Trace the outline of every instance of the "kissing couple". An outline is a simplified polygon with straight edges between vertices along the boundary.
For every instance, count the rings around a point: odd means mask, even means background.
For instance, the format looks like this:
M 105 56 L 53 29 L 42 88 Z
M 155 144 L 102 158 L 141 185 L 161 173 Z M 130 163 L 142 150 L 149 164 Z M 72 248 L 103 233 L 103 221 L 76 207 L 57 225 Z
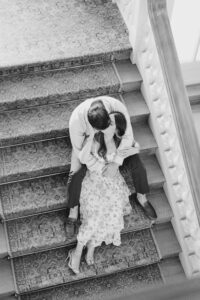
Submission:
M 69 130 L 72 147 L 71 166 L 67 186 L 67 206 L 70 210 L 66 224 L 66 231 L 70 234 L 74 234 L 76 231 L 77 220 L 80 212 L 80 218 L 81 224 L 78 231 L 77 238 L 77 245 L 75 249 L 71 249 L 68 253 L 69 267 L 76 274 L 80 273 L 80 265 L 83 249 L 87 246 L 87 252 L 85 258 L 88 265 L 94 264 L 94 254 L 95 248 L 104 242 L 108 244 L 112 243 L 119 247 L 121 243 L 121 232 L 124 227 L 124 215 L 130 214 L 131 210 L 130 200 L 131 194 L 136 193 L 135 201 L 141 206 L 144 212 L 150 219 L 154 220 L 158 217 L 153 207 L 146 197 L 149 190 L 146 171 L 139 156 L 140 146 L 134 139 L 132 127 L 129 115 L 124 104 L 115 98 L 107 96 L 102 96 L 94 98 L 88 99 L 78 105 L 71 115 L 69 123 Z

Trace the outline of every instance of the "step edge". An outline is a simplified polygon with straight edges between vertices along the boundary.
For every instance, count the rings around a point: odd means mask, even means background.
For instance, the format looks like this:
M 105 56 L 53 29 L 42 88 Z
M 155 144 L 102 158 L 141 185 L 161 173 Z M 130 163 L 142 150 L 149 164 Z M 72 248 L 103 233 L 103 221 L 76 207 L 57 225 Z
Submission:
M 26 71 L 15 73 L 10 72 L 10 74 L 8 73 L 10 75 L 2 75 L 3 71 L 16 69 L 21 68 L 27 69 L 27 67 L 31 68 L 35 67 L 36 68 L 40 66 L 40 70 L 38 72 L 39 72 L 43 71 L 44 72 L 52 70 L 70 69 L 71 68 L 82 66 L 82 64 L 76 64 L 71 66 L 73 67 L 65 66 L 60 67 L 45 69 L 40 65 L 57 64 L 61 64 L 80 61 L 83 58 L 87 59 L 89 56 L 91 59 L 90 65 L 95 64 L 99 62 L 101 63 L 102 62 L 102 58 L 104 58 L 103 63 L 107 61 L 110 62 L 116 59 L 117 61 L 117 55 L 122 54 L 120 53 L 126 54 L 124 53 L 128 52 L 127 55 L 129 58 L 132 51 L 132 49 L 131 45 L 128 45 L 123 47 L 123 49 L 117 49 L 109 51 L 103 53 L 103 52 L 98 53 L 88 54 L 87 55 L 68 58 L 56 58 L 51 60 L 30 62 L 4 66 L 0 66 L 0 78 L 5 77 L 7 77 L 19 74 L 31 74 L 38 73 L 36 72 L 38 71 Z M 116 58 L 113 58 L 115 54 Z M 108 58 L 106 60 L 105 57 L 106 57 Z M 88 66 L 88 61 L 87 64 Z
M 156 227 L 161 227 L 163 225 L 168 225 L 168 229 L 167 230 L 168 232 L 172 232 L 173 231 L 174 236 L 176 243 L 176 245 L 174 246 L 172 251 L 166 254 L 162 254 L 161 248 L 158 240 L 157 240 L 155 232 L 154 233 L 155 227 L 152 227 L 151 229 L 153 237 L 154 235 L 155 241 L 155 242 L 159 250 L 158 250 L 160 254 L 160 259 L 162 260 L 164 259 L 173 257 L 178 255 L 182 251 L 181 248 L 181 247 L 176 236 L 173 228 L 171 222 L 166 222 L 168 223 L 155 224 Z M 169 242 L 172 240 L 169 240 L 168 243 L 169 245 Z M 162 232 L 162 229 L 161 230 Z

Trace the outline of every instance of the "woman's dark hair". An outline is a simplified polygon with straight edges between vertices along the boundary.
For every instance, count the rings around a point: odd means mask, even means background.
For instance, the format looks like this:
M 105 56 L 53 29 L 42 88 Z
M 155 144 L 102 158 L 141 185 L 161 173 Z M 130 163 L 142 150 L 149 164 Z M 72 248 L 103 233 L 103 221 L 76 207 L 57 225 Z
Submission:
M 88 112 L 88 120 L 92 127 L 98 130 L 104 130 L 109 127 L 111 121 L 109 115 L 104 106 L 103 102 L 100 100 L 95 100 L 91 105 Z
M 125 116 L 120 112 L 114 111 L 109 114 L 114 114 L 115 121 L 116 127 L 116 134 L 114 134 L 114 141 L 117 149 L 119 147 L 122 137 L 125 133 L 127 126 L 127 122 Z M 98 151 L 99 156 L 104 158 L 106 160 L 107 147 L 106 146 L 104 138 L 104 133 L 100 131 L 101 132 L 96 133 L 95 136 L 96 141 L 99 142 L 100 145 Z

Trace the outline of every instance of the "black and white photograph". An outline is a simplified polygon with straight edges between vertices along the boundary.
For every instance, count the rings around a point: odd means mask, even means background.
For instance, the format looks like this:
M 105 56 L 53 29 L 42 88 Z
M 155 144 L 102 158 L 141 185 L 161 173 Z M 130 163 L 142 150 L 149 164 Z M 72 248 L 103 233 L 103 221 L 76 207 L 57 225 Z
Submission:
M 200 300 L 200 295 L 200 0 L 0 0 L 0 300 Z

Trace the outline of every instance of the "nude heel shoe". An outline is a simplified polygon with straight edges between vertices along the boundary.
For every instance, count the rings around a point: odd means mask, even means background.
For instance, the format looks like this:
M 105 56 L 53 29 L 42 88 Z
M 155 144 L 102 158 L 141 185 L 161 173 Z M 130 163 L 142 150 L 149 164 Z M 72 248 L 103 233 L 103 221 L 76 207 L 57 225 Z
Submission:
M 76 275 L 80 274 L 80 270 L 73 267 L 72 264 L 72 258 L 74 251 L 72 248 L 70 251 L 69 249 L 68 255 L 65 261 L 70 261 L 68 262 L 68 266 Z

